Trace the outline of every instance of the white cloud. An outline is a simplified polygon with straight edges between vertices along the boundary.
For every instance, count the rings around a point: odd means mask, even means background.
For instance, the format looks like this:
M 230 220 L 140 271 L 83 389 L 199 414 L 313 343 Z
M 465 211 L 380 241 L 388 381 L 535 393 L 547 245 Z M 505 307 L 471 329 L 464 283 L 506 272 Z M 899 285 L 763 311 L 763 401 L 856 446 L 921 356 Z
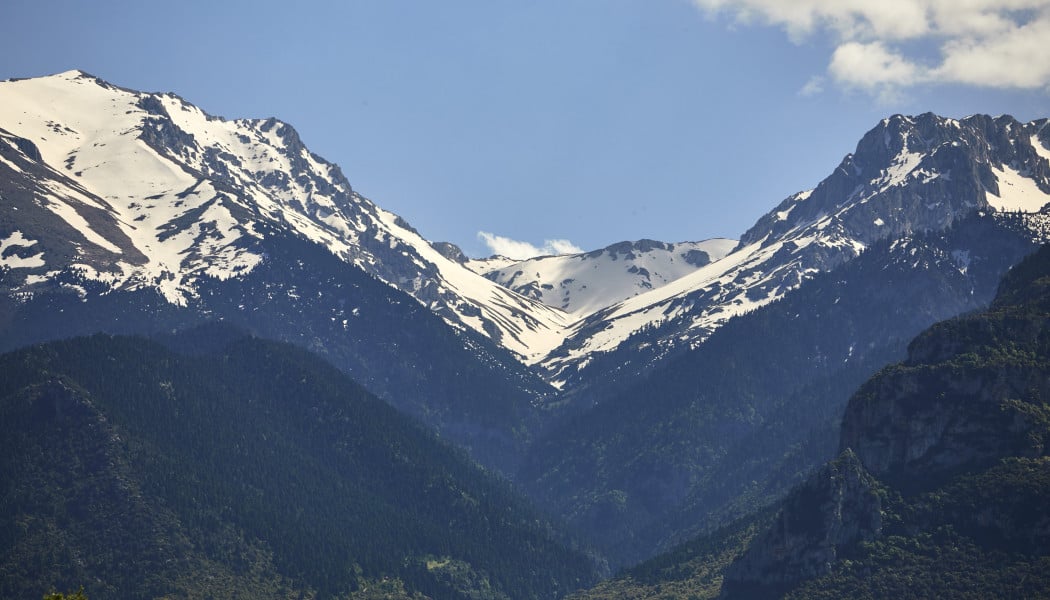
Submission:
M 825 78 L 818 75 L 810 78 L 804 86 L 799 91 L 799 95 L 805 97 L 809 97 L 821 94 L 824 90 L 824 86 Z
M 890 104 L 897 100 L 901 88 L 907 87 L 925 79 L 922 68 L 904 57 L 889 50 L 880 42 L 865 43 L 849 42 L 841 45 L 834 51 L 828 69 L 830 76 L 846 87 L 864 90 L 877 96 L 882 103 Z
M 1026 24 L 1011 31 L 1010 35 L 998 37 L 994 40 L 976 41 L 969 39 L 952 40 L 944 46 L 944 62 L 931 73 L 935 79 L 977 85 L 1000 87 L 1037 88 L 1050 84 L 1050 19 L 1044 19 Z
M 483 231 L 479 231 L 477 235 L 489 248 L 492 253 L 514 259 L 521 260 L 538 256 L 581 253 L 585 251 L 566 239 L 557 239 L 545 240 L 543 245 L 538 247 L 528 242 L 520 241 Z
M 862 90 L 883 97 L 913 85 L 948 83 L 984 87 L 1034 89 L 1050 87 L 1050 0 L 794 0 L 692 0 L 712 18 L 728 13 L 737 23 L 770 25 L 783 28 L 795 43 L 823 32 L 832 36 L 837 47 L 830 58 L 827 73 L 829 79 L 845 87 Z M 820 89 L 819 79 L 811 79 L 802 90 L 802 95 L 811 95 Z M 932 53 L 924 48 L 937 48 Z
M 839 46 L 833 53 L 828 70 L 831 76 L 837 80 L 853 87 L 876 89 L 888 85 L 910 85 L 921 79 L 921 68 L 900 55 L 889 50 L 880 42 L 865 43 L 849 42 Z

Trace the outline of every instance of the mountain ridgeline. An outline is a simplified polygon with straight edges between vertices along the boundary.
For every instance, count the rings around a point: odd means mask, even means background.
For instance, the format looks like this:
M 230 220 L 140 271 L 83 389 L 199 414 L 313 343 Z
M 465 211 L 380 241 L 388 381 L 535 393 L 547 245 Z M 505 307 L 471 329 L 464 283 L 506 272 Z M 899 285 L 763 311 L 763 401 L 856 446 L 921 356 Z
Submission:
M 508 487 L 475 467 L 463 456 L 311 354 L 287 345 L 246 337 L 227 327 L 211 326 L 167 339 L 179 352 L 142 338 L 99 335 L 38 346 L 0 356 L 0 412 L 5 428 L 0 463 L 2 494 L 0 597 L 29 597 L 82 584 L 90 597 L 154 598 L 159 596 L 285 598 L 303 593 L 340 598 L 391 577 L 408 592 L 443 598 L 552 598 L 594 581 L 599 572 L 592 560 L 552 536 L 550 527 Z
M 913 118 L 895 114 L 868 132 L 833 172 L 811 190 L 794 194 L 760 219 L 742 237 L 737 247 L 723 258 L 676 281 L 587 316 L 571 330 L 565 341 L 540 363 L 552 379 L 563 382 L 563 388 L 585 388 L 592 382 L 606 381 L 609 368 L 640 375 L 676 354 L 697 347 L 728 320 L 777 300 L 814 277 L 850 261 L 878 241 L 943 230 L 979 211 L 1038 213 L 1050 200 L 1050 130 L 1045 119 L 1023 124 L 1008 116 L 994 118 L 980 115 L 954 120 L 927 113 Z M 654 347 L 648 355 L 611 363 L 603 354 L 623 345 L 625 339 L 644 329 Z
M 938 323 L 911 341 L 906 360 L 881 370 L 857 389 L 844 411 L 837 456 L 804 480 L 773 508 L 755 512 L 714 533 L 699 537 L 578 597 L 658 598 L 671 589 L 680 597 L 739 599 L 800 598 L 1040 598 L 1050 595 L 1050 518 L 1045 507 L 1050 488 L 1050 247 L 1045 246 L 1007 273 L 990 309 Z
M 936 321 L 985 306 L 993 298 L 999 279 L 1010 266 L 1034 249 L 1023 217 L 973 217 L 946 231 L 876 244 L 856 259 L 812 281 L 778 301 L 728 323 L 696 350 L 678 357 L 631 385 L 611 380 L 607 397 L 593 408 L 567 420 L 535 444 L 518 480 L 545 506 L 596 537 L 615 565 L 630 564 L 775 500 L 810 470 L 835 455 L 838 425 L 850 393 L 878 368 L 903 356 L 909 339 Z M 636 345 L 653 347 L 642 335 Z
M 97 332 L 155 335 L 214 321 L 225 321 L 265 338 L 288 341 L 318 354 L 397 407 L 419 419 L 470 450 L 471 454 L 493 469 L 512 470 L 529 439 L 529 430 L 542 422 L 543 413 L 534 406 L 550 390 L 541 380 L 492 344 L 467 332 L 455 332 L 419 303 L 313 244 L 295 237 L 273 233 L 258 245 L 266 259 L 244 276 L 225 280 L 203 276 L 196 284 L 199 296 L 178 307 L 152 290 L 104 292 L 74 269 L 55 274 L 56 292 L 0 298 L 0 349 L 12 349 L 29 343 Z M 69 290 L 70 286 L 86 290 L 83 296 Z
M 936 577 L 956 578 L 956 566 L 980 558 L 1008 573 L 1029 573 L 1043 542 L 1009 533 L 997 547 L 963 519 L 960 492 L 987 499 L 991 483 L 1013 486 L 1019 503 L 1040 491 L 1041 345 L 1035 324 L 1038 260 L 1010 268 L 1050 238 L 1050 132 L 1045 119 L 1022 123 L 1010 117 L 891 116 L 877 124 L 821 183 L 785 199 L 736 240 L 621 242 L 593 252 L 523 260 L 467 258 L 454 244 L 428 242 L 408 223 L 356 192 L 339 167 L 310 152 L 292 127 L 275 119 L 223 120 L 172 94 L 126 90 L 77 70 L 48 77 L 0 82 L 0 348 L 3 460 L 2 595 L 40 595 L 45 584 L 110 596 L 556 598 L 595 581 L 605 567 L 632 569 L 593 594 L 646 596 L 665 581 L 676 595 L 820 595 L 824 586 L 857 596 L 856 578 L 873 573 L 895 591 L 894 556 L 909 556 L 929 567 L 929 547 L 952 560 Z M 858 511 L 849 523 L 821 512 L 828 503 Z M 995 299 L 991 312 L 949 321 L 908 342 L 936 322 L 984 309 Z M 988 389 L 986 401 L 967 400 L 976 389 Z

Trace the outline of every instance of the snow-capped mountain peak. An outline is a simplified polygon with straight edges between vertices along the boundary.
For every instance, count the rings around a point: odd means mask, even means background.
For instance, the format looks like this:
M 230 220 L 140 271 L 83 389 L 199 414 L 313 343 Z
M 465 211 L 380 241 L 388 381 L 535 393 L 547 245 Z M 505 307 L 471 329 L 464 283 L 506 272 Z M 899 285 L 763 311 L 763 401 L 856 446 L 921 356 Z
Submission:
M 847 155 L 833 173 L 811 190 L 789 196 L 742 235 L 739 245 L 727 256 L 669 284 L 625 300 L 588 316 L 542 364 L 548 378 L 561 383 L 571 381 L 595 353 L 612 351 L 642 329 L 651 330 L 643 343 L 660 345 L 659 357 L 678 348 L 696 346 L 729 319 L 775 301 L 819 272 L 826 271 L 852 259 L 875 241 L 930 230 L 942 230 L 976 211 L 1037 211 L 1050 201 L 1050 130 L 1045 119 L 1023 124 L 1009 117 L 972 116 L 962 120 L 946 119 L 929 113 L 915 117 L 896 116 L 886 119 L 863 137 L 854 153 Z
M 120 88 L 77 70 L 48 77 L 0 82 L 0 281 L 6 294 L 19 298 L 67 287 L 84 297 L 88 281 L 100 294 L 112 290 L 154 290 L 174 305 L 192 305 L 203 280 L 229 280 L 251 272 L 267 260 L 266 243 L 277 234 L 305 239 L 413 297 L 454 327 L 486 336 L 540 369 L 548 381 L 563 385 L 579 375 L 596 354 L 612 351 L 630 340 L 656 348 L 651 357 L 698 345 L 729 319 L 774 301 L 819 273 L 851 260 L 874 242 L 926 230 L 942 230 L 976 211 L 1037 211 L 1050 201 L 1050 133 L 1046 119 L 1023 124 L 1009 117 L 975 116 L 957 120 L 930 115 L 888 117 L 864 136 L 831 174 L 812 189 L 789 196 L 741 236 L 739 243 L 725 240 L 675 244 L 647 241 L 620 243 L 594 252 L 517 261 L 468 259 L 449 244 L 431 244 L 403 220 L 357 193 L 337 166 L 310 152 L 292 127 L 273 118 L 228 120 L 210 115 L 176 95 L 143 93 Z
M 525 359 L 541 355 L 560 341 L 568 318 L 562 311 L 520 296 L 480 276 L 438 252 L 403 221 L 356 193 L 337 166 L 309 152 L 293 128 L 275 119 L 226 120 L 208 114 L 173 94 L 147 94 L 119 88 L 77 70 L 48 77 L 0 83 L 0 166 L 5 180 L 22 182 L 3 192 L 5 205 L 22 212 L 0 230 L 4 240 L 39 240 L 44 264 L 28 267 L 25 259 L 3 261 L 19 293 L 31 293 L 65 268 L 117 289 L 154 288 L 175 304 L 193 301 L 199 277 L 230 278 L 249 271 L 266 257 L 258 243 L 272 229 L 290 232 L 321 245 L 335 255 L 410 294 L 457 327 L 469 328 L 488 336 Z
M 575 318 L 581 318 L 617 302 L 663 286 L 725 256 L 737 244 L 735 240 L 713 239 L 700 242 L 667 243 L 650 240 L 620 243 L 587 253 L 539 257 L 500 265 L 492 259 L 482 263 L 484 276 L 514 291 L 565 311 Z

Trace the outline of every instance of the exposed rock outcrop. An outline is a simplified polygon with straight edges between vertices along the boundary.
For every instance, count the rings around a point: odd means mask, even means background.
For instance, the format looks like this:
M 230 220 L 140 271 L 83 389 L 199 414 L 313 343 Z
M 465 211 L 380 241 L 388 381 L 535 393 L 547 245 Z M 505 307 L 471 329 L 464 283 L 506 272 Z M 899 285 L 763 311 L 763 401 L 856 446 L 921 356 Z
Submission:
M 1050 322 L 1047 289 L 1050 252 L 1045 248 L 1021 264 L 1006 278 L 990 311 L 939 323 L 916 338 L 910 346 L 906 362 L 886 369 L 870 380 L 852 397 L 843 419 L 840 448 L 852 448 L 869 471 L 890 482 L 909 488 L 909 481 L 948 477 L 960 471 L 990 466 L 1003 457 L 1038 457 L 1048 453 L 1043 422 L 1038 419 L 1046 398 L 1050 398 Z
M 846 450 L 835 460 L 828 463 L 788 497 L 772 526 L 754 542 L 745 554 L 726 571 L 722 598 L 765 598 L 774 596 L 796 582 L 827 574 L 843 552 L 857 542 L 874 539 L 880 533 L 882 525 L 881 502 L 877 483 L 865 469 L 852 451 Z
M 824 583 L 803 582 L 832 574 L 841 586 L 878 570 L 884 584 L 898 581 L 902 549 L 900 540 L 909 540 L 918 554 L 935 545 L 952 553 L 968 543 L 967 557 L 958 565 L 943 568 L 956 573 L 980 566 L 982 551 L 1045 554 L 1048 542 L 1045 508 L 1046 456 L 1050 455 L 1050 283 L 1050 247 L 1045 246 L 1006 275 L 991 309 L 936 324 L 911 342 L 907 361 L 878 372 L 851 398 L 842 423 L 840 443 L 841 455 L 789 495 L 772 527 L 757 538 L 743 556 L 726 570 L 722 593 L 725 598 L 776 598 L 801 584 L 800 595 Z M 845 556 L 854 556 L 868 571 L 853 573 L 840 563 Z M 944 591 L 960 590 L 958 582 L 945 579 L 928 588 Z M 883 546 L 882 558 L 859 542 L 875 540 Z
M 925 480 L 953 475 L 962 469 L 986 467 L 1005 456 L 1038 456 L 1046 451 L 1041 441 L 1027 435 L 1034 425 L 1018 406 L 1022 399 L 1045 398 L 1050 392 L 1050 379 L 1043 369 L 998 365 L 975 368 L 957 365 L 894 368 L 867 383 L 849 405 L 843 424 L 841 446 L 854 449 L 866 467 L 881 477 L 905 486 L 913 479 Z

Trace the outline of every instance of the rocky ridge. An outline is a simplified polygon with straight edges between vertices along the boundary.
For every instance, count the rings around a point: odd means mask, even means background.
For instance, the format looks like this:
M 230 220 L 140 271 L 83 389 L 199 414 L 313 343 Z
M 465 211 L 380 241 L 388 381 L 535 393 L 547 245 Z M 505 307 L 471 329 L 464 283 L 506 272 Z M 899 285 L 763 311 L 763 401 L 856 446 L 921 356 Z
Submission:
M 699 345 L 728 320 L 773 302 L 810 279 L 851 260 L 879 240 L 899 238 L 927 231 L 941 231 L 977 211 L 1038 213 L 1050 200 L 1050 130 L 1045 119 L 1023 124 L 1008 116 L 994 118 L 981 115 L 955 120 L 927 113 L 916 117 L 897 115 L 884 120 L 862 138 L 854 152 L 846 156 L 835 171 L 811 190 L 792 195 L 755 223 L 729 255 L 662 287 L 590 314 L 576 325 L 563 344 L 540 363 L 548 378 L 570 386 L 589 377 L 585 367 L 599 353 L 612 351 L 632 333 L 643 329 L 656 330 L 650 337 L 658 348 L 650 362 Z
M 77 70 L 48 77 L 0 83 L 0 192 L 8 209 L 0 217 L 5 293 L 38 295 L 53 288 L 62 271 L 73 271 L 112 290 L 156 289 L 172 304 L 185 305 L 197 296 L 200 277 L 225 279 L 244 275 L 267 258 L 258 243 L 272 230 L 289 233 L 318 244 L 336 256 L 411 295 L 456 328 L 479 332 L 526 359 L 558 341 L 566 320 L 562 312 L 516 294 L 481 277 L 435 249 L 402 219 L 384 210 L 354 191 L 339 167 L 310 152 L 292 127 L 275 119 L 226 120 L 208 114 L 173 94 L 151 94 L 122 89 Z
M 520 263 L 469 260 L 451 244 L 431 244 L 405 222 L 357 193 L 337 166 L 310 152 L 292 127 L 275 119 L 227 120 L 210 115 L 173 94 L 149 94 L 123 89 L 76 70 L 55 76 L 0 83 L 0 195 L 12 210 L 0 215 L 0 260 L 5 294 L 22 297 L 62 291 L 85 295 L 101 290 L 155 289 L 172 304 L 185 305 L 197 296 L 200 278 L 240 278 L 267 258 L 259 243 L 272 230 L 299 236 L 415 298 L 455 328 L 487 337 L 536 369 L 549 382 L 565 389 L 602 375 L 586 367 L 642 331 L 655 332 L 645 369 L 672 355 L 698 346 L 726 321 L 774 301 L 819 273 L 851 260 L 877 240 L 944 228 L 975 211 L 1038 211 L 1050 197 L 1050 139 L 1045 120 L 1021 123 L 1009 117 L 973 116 L 959 121 L 930 115 L 889 117 L 868 133 L 830 176 L 812 190 L 790 196 L 746 232 L 731 253 L 725 242 L 700 242 L 694 247 L 645 240 L 574 256 L 551 257 Z M 590 280 L 576 272 L 591 266 Z
M 1046 492 L 1046 458 L 1050 453 L 1050 406 L 1046 401 L 1050 379 L 1050 293 L 1050 247 L 1045 246 L 1010 272 L 989 310 L 938 323 L 911 342 L 908 359 L 875 375 L 851 399 L 841 426 L 841 456 L 818 471 L 784 501 L 774 526 L 758 537 L 742 557 L 726 570 L 723 598 L 778 597 L 802 582 L 824 577 L 816 588 L 848 585 L 856 575 L 842 561 L 848 555 L 865 565 L 883 548 L 899 547 L 903 538 L 933 531 L 927 545 L 961 547 L 972 556 L 988 550 L 1039 556 L 1050 552 L 1050 533 L 1045 512 L 1033 507 Z M 897 581 L 894 562 L 869 567 L 888 585 Z M 884 519 L 893 523 L 883 532 Z

